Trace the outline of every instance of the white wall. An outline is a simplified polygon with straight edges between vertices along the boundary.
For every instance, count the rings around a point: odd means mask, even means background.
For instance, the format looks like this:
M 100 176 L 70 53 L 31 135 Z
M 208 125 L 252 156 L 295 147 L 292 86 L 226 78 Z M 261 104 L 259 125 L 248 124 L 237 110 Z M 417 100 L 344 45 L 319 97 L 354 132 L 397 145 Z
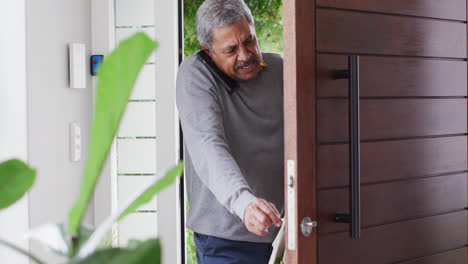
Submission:
M 19 158 L 26 162 L 28 157 L 27 148 L 27 117 L 26 112 L 27 108 L 26 85 L 26 54 L 25 39 L 26 35 L 25 14 L 25 0 L 1 0 L 0 5 L 0 49 L 0 162 L 12 158 Z M 28 195 L 8 209 L 0 211 L 0 238 L 6 239 L 24 249 L 28 249 L 28 243 L 22 236 L 28 229 Z M 13 263 L 18 264 L 29 263 L 26 258 L 0 246 L 0 259 L 2 263 Z
M 95 52 L 105 53 L 110 46 L 96 44 L 109 43 L 113 36 L 102 36 L 104 40 L 98 40 L 98 33 L 94 30 L 95 43 L 92 43 L 92 19 L 99 20 L 99 14 L 91 12 L 92 0 L 0 0 L 0 21 L 3 25 L 0 30 L 0 161 L 14 156 L 25 160 L 38 171 L 36 182 L 28 196 L 12 208 L 0 212 L 0 236 L 13 240 L 23 248 L 28 248 L 28 243 L 21 236 L 27 230 L 48 222 L 65 222 L 79 190 L 81 177 L 87 157 L 92 110 L 92 78 L 88 74 L 87 89 L 75 90 L 68 88 L 68 43 L 73 42 L 81 42 L 86 44 L 87 62 L 93 45 Z M 167 138 L 165 147 L 159 149 L 157 164 L 161 165 L 160 170 L 174 164 L 178 157 L 177 120 L 174 102 L 174 84 L 177 65 L 177 33 L 176 1 L 158 1 L 154 10 L 159 18 L 158 23 L 168 26 L 155 33 L 160 40 L 164 39 L 158 51 L 158 61 L 165 61 L 169 63 L 164 70 L 165 74 L 158 74 L 157 87 L 165 87 L 157 94 L 164 104 L 158 105 L 158 113 L 172 117 L 168 119 L 159 118 L 158 124 L 169 129 L 157 133 L 159 137 Z M 179 262 L 178 245 L 177 187 L 175 185 L 161 194 L 159 207 L 163 216 L 158 222 L 158 227 L 164 230 L 160 232 L 161 240 L 165 246 L 163 263 L 172 263 Z M 92 200 L 90 204 L 90 212 L 85 218 L 85 224 L 99 223 L 110 211 L 110 179 L 107 175 L 101 180 L 97 196 L 96 211 L 92 210 L 95 205 Z M 74 163 L 70 161 L 69 122 L 77 122 L 81 127 L 83 136 L 82 147 L 82 161 Z M 0 263 L 27 264 L 27 260 L 0 248 Z M 34 243 L 30 244 L 31 251 L 47 262 L 55 262 L 57 259 L 47 254 Z M 101 5 L 110 5 L 112 0 L 100 0 Z M 108 163 L 104 174 L 111 175 L 110 167 Z M 165 200 L 174 201 L 169 204 Z M 109 27 L 103 23 L 102 27 Z
M 27 39 L 28 123 L 29 161 L 38 171 L 36 183 L 30 194 L 30 222 L 31 228 L 49 222 L 63 222 L 67 221 L 69 211 L 74 203 L 78 193 L 88 150 L 89 135 L 92 111 L 92 99 L 91 76 L 87 74 L 87 89 L 70 89 L 68 78 L 68 43 L 73 42 L 80 42 L 86 44 L 87 64 L 89 73 L 89 58 L 91 47 L 91 0 L 26 0 Z M 69 126 L 70 122 L 76 122 L 81 126 L 82 134 L 82 160 L 78 162 L 70 162 Z M 47 260 L 54 260 L 49 256 L 45 256 L 33 242 L 30 249 Z M 84 223 L 93 224 L 93 215 L 89 214 Z M 93 211 L 93 202 L 89 208 Z
M 115 38 L 114 31 L 114 0 L 101 0 L 99 1 L 92 1 L 92 50 L 93 54 L 98 54 L 106 56 L 114 47 Z M 112 185 L 111 176 L 117 173 L 113 170 L 116 166 L 111 163 L 116 161 L 108 158 L 104 165 L 94 193 L 94 222 L 96 226 L 103 222 L 107 217 L 117 210 L 117 205 L 112 204 L 112 195 L 116 195 L 116 193 L 112 193 Z M 93 93 L 94 95 L 97 84 L 97 78 L 93 78 Z M 115 143 L 111 148 L 110 153 L 115 153 Z

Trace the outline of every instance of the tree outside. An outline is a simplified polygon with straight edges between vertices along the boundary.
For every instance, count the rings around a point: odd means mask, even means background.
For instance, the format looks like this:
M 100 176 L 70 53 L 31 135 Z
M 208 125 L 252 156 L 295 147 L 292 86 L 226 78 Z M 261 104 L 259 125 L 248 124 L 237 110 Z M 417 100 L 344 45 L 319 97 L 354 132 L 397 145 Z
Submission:
M 283 54 L 283 35 L 282 12 L 282 0 L 244 0 L 251 10 L 253 16 L 258 40 L 261 51 L 266 52 L 271 52 Z M 184 0 L 184 56 L 187 57 L 200 49 L 200 47 L 196 34 L 195 28 L 196 12 L 204 0 Z M 186 264 L 196 264 L 196 254 L 192 231 L 187 229 L 187 247 Z

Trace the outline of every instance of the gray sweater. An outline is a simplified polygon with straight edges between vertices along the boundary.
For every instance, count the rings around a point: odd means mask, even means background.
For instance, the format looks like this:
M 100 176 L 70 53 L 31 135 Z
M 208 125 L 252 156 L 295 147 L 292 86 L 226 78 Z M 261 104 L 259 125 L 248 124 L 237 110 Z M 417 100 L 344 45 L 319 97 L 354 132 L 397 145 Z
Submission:
M 255 242 L 272 242 L 278 230 L 274 227 L 270 227 L 268 235 L 261 237 L 250 233 L 244 226 L 243 217 L 246 206 L 256 198 L 262 198 L 274 204 L 281 213 L 283 209 L 283 100 L 282 92 L 283 76 L 282 58 L 277 54 L 263 53 L 263 58 L 267 65 L 254 79 L 246 81 L 234 81 L 215 68 L 207 66 L 207 60 L 198 54 L 186 58 L 181 65 L 177 77 L 177 102 L 185 144 L 185 167 L 186 186 L 189 204 L 187 227 L 198 233 L 233 240 Z

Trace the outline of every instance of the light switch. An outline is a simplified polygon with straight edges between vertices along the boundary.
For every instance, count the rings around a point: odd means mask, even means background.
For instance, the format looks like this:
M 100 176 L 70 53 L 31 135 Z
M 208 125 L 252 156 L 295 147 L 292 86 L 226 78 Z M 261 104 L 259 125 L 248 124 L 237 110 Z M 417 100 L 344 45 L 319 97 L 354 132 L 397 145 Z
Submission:
M 76 123 L 74 122 L 70 124 L 70 147 L 71 161 L 76 162 L 80 161 L 81 159 L 81 130 L 80 126 Z
M 69 64 L 70 88 L 80 88 L 78 89 L 86 88 L 86 53 L 85 44 L 81 43 L 70 43 L 69 48 Z

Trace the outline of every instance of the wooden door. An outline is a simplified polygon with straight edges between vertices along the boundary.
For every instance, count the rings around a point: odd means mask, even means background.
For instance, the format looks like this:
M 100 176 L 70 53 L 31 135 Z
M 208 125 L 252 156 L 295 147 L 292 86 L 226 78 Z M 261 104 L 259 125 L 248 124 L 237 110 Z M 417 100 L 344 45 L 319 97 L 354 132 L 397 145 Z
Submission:
M 456 264 L 467 263 L 467 68 L 467 4 L 465 0 L 442 1 L 438 0 L 284 0 L 285 52 L 285 145 L 286 183 L 286 264 L 336 264 L 340 263 L 359 264 L 401 263 L 408 264 Z M 349 55 L 359 55 L 360 171 L 359 175 L 360 215 L 360 238 L 350 238 L 350 224 L 335 222 L 336 213 L 350 213 L 349 146 L 349 80 L 332 78 L 336 70 L 348 70 Z M 308 237 L 302 233 L 301 223 L 306 216 L 317 223 Z

